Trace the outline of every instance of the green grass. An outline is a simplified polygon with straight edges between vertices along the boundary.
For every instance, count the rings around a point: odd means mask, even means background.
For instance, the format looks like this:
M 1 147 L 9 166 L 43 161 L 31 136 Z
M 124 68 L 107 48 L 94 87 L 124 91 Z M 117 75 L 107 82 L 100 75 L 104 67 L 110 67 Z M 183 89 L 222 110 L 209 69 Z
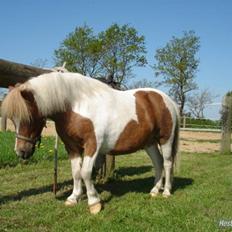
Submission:
M 105 203 L 104 210 L 97 215 L 90 215 L 88 210 L 86 197 L 76 206 L 72 208 L 65 207 L 63 203 L 66 197 L 71 193 L 72 187 L 71 173 L 69 161 L 63 158 L 59 160 L 58 178 L 59 184 L 59 190 L 56 199 L 51 191 L 53 176 L 53 162 L 47 158 L 31 162 L 27 165 L 18 163 L 13 166 L 6 165 L 0 169 L 0 231 L 108 231 L 207 231 L 221 231 L 218 225 L 219 220 L 232 220 L 232 155 L 208 154 L 197 154 L 183 153 L 181 160 L 181 171 L 175 178 L 174 195 L 168 199 L 160 197 L 150 199 L 149 192 L 153 184 L 153 171 L 149 158 L 142 151 L 135 154 L 117 157 L 115 179 L 109 183 L 103 185 L 99 184 L 96 187 Z M 15 156 L 11 148 L 0 155 Z M 51 150 L 53 146 L 53 140 L 51 140 L 46 149 Z M 0 151 L 6 145 L 1 142 Z M 222 231 L 230 231 L 232 228 L 227 228 Z M 36 155 L 42 156 L 39 151 Z

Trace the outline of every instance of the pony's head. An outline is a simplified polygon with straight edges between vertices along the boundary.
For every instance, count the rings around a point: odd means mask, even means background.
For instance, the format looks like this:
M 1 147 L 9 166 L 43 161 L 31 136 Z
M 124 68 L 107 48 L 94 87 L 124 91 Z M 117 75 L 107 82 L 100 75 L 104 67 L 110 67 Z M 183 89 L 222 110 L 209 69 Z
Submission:
M 15 126 L 16 135 L 15 146 L 15 152 L 20 158 L 27 159 L 34 153 L 36 144 L 40 139 L 41 132 L 46 122 L 45 118 L 41 115 L 39 111 L 32 91 L 25 83 L 14 88 L 12 88 L 4 100 L 2 104 L 2 115 L 3 119 L 8 118 L 12 120 Z M 3 124 L 3 129 L 5 126 Z

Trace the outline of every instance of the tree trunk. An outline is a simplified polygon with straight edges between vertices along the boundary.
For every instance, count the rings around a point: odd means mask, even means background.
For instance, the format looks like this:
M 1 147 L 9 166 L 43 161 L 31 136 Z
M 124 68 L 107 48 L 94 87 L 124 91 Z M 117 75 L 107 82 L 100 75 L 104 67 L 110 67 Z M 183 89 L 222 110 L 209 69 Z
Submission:
M 224 99 L 222 106 L 222 130 L 221 145 L 220 150 L 222 154 L 229 153 L 231 153 L 231 129 L 232 111 L 232 96 L 225 96 Z
M 185 97 L 186 96 L 182 95 L 180 105 L 180 110 L 179 108 L 180 112 L 180 116 L 182 117 L 184 113 Z

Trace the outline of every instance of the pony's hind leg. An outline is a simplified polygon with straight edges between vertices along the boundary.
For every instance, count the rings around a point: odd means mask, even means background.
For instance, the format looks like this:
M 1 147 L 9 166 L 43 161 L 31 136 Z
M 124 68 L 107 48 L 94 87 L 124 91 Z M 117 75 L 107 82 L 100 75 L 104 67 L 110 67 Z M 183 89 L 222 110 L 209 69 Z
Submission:
M 77 156 L 70 155 L 71 163 L 72 172 L 73 182 L 73 190 L 72 194 L 68 197 L 65 203 L 66 206 L 72 206 L 76 204 L 78 199 L 80 199 L 80 198 L 82 194 L 82 188 L 81 173 L 81 169 L 82 159 L 79 155 Z
M 98 152 L 97 152 L 92 156 L 85 155 L 83 161 L 83 163 L 81 171 L 81 175 L 84 181 L 86 188 L 88 200 L 88 204 L 90 209 L 90 211 L 92 214 L 96 214 L 100 211 L 102 207 L 101 206 L 100 199 L 92 181 L 91 176 L 94 163 L 98 154 Z
M 171 193 L 173 178 L 173 166 L 174 160 L 172 156 L 172 143 L 169 143 L 169 142 L 161 146 L 164 162 L 165 180 L 164 190 L 163 195 L 164 197 L 168 197 L 172 194 Z
M 162 188 L 163 180 L 163 159 L 162 155 L 161 155 L 159 150 L 157 144 L 150 146 L 145 149 L 147 153 L 150 157 L 152 161 L 153 165 L 155 168 L 155 181 L 154 186 L 151 191 L 150 193 L 153 197 L 158 195 L 161 188 Z

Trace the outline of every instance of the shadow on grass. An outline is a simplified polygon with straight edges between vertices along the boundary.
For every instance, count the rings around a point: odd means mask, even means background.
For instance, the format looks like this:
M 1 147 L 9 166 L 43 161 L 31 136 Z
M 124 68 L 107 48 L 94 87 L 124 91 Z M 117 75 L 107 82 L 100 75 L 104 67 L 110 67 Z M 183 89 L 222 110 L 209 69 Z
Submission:
M 54 185 L 47 185 L 37 188 L 32 188 L 25 190 L 22 191 L 17 193 L 18 194 L 14 194 L 3 196 L 0 195 L 0 205 L 4 204 L 10 201 L 18 201 L 26 197 L 35 196 L 33 195 L 38 195 L 49 192 L 52 192 L 53 186 Z M 68 180 L 61 183 L 58 183 L 58 184 L 57 188 L 59 189 L 63 186 L 72 185 L 72 180 Z
M 143 193 L 147 193 L 148 194 L 153 187 L 154 183 L 154 178 L 152 177 L 148 177 L 144 178 L 141 178 L 133 180 L 116 180 L 109 183 L 104 184 L 100 185 L 97 186 L 98 190 L 101 190 L 98 192 L 106 191 L 111 192 L 112 195 L 117 196 L 121 196 L 129 192 Z M 175 177 L 174 179 L 173 194 L 176 190 L 185 188 L 189 185 L 193 185 L 193 179 L 189 178 Z
M 154 178 L 153 176 L 141 178 L 138 177 L 132 180 L 130 180 L 120 179 L 127 176 L 140 175 L 144 173 L 150 172 L 153 168 L 152 166 L 141 166 L 139 167 L 122 167 L 118 169 L 115 171 L 116 175 L 116 178 L 105 184 L 100 184 L 96 185 L 97 188 L 99 192 L 106 191 L 111 192 L 111 194 L 117 196 L 121 196 L 129 192 L 145 193 L 149 193 L 152 188 L 153 188 L 155 176 Z M 174 177 L 174 182 L 172 191 L 173 193 L 177 190 L 179 189 L 183 189 L 188 186 L 193 184 L 193 179 L 189 178 L 178 177 Z
M 154 182 L 154 177 L 150 176 L 151 177 L 140 178 L 129 180 L 125 180 L 119 179 L 124 176 L 130 176 L 137 175 L 148 172 L 153 168 L 150 166 L 143 166 L 141 167 L 130 167 L 126 168 L 124 167 L 117 170 L 116 173 L 119 178 L 105 184 L 97 184 L 96 187 L 99 193 L 106 191 L 111 193 L 111 195 L 116 196 L 121 196 L 129 192 L 144 193 L 149 193 L 153 186 Z M 37 195 L 53 191 L 52 190 L 52 185 L 48 185 L 38 188 L 33 188 L 19 192 L 18 194 L 7 195 L 5 196 L 0 196 L 0 205 L 4 204 L 11 201 L 18 201 L 22 199 L 33 195 Z M 72 193 L 72 189 L 66 187 L 72 185 L 72 180 L 68 180 L 58 184 L 58 193 L 56 196 L 56 200 L 64 200 Z M 173 192 L 179 189 L 183 189 L 188 186 L 193 184 L 193 179 L 189 178 L 175 177 L 174 180 Z M 107 200 L 105 201 L 110 201 L 111 197 Z
M 121 167 L 116 170 L 115 171 L 115 175 L 118 177 L 131 176 L 141 174 L 148 172 L 152 171 L 150 170 L 154 167 L 146 165 L 148 166 L 134 167 Z

